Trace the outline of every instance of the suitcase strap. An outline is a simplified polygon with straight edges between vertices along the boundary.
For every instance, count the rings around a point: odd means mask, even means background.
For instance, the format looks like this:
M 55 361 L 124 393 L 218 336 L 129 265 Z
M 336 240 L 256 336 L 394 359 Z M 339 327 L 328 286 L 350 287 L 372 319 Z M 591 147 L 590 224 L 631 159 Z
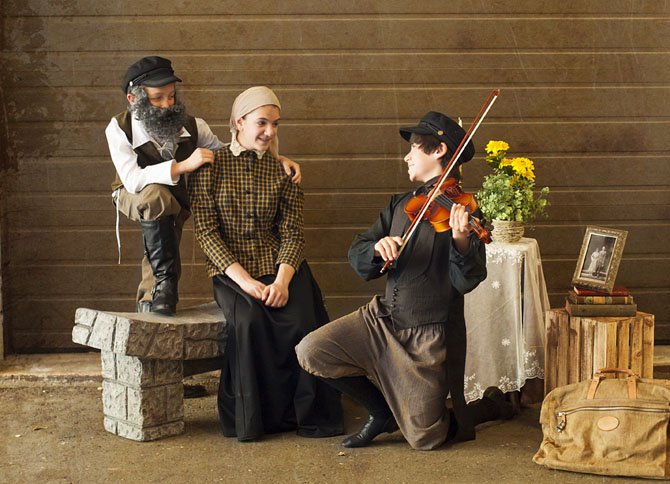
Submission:
M 587 394 L 587 399 L 589 400 L 594 399 L 598 386 L 606 374 L 623 374 L 627 375 L 628 398 L 633 399 L 637 399 L 637 383 L 638 375 L 628 369 L 607 368 L 603 368 L 596 371 L 589 387 Z

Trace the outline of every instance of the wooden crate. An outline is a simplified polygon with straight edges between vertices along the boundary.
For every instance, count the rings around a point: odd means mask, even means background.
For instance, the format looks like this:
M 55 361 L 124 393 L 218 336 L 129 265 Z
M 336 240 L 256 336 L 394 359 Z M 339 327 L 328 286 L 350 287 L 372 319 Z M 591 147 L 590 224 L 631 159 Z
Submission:
M 591 378 L 596 370 L 606 367 L 631 369 L 640 376 L 647 378 L 653 378 L 654 328 L 654 315 L 640 312 L 633 317 L 570 317 L 565 309 L 550 309 L 545 316 L 546 327 L 545 350 L 545 395 L 556 387 L 585 380 Z

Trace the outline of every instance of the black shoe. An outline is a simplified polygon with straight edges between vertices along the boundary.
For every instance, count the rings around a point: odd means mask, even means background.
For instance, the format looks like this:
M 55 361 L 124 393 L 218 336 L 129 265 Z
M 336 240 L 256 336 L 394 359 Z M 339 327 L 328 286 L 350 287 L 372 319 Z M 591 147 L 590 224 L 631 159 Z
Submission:
M 512 404 L 506 400 L 504 393 L 499 388 L 491 386 L 486 389 L 483 394 L 483 398 L 487 398 L 495 403 L 497 408 L 497 414 L 496 419 L 502 419 L 507 420 L 513 418 L 514 414 L 514 409 Z
M 184 396 L 185 399 L 196 398 L 207 396 L 207 390 L 203 385 L 199 384 L 183 384 Z
M 152 292 L 153 296 L 151 311 L 159 314 L 170 315 L 175 314 L 178 300 L 178 283 L 181 271 L 178 239 L 174 216 L 169 216 L 154 220 L 141 220 L 145 250 L 146 255 L 152 268 L 153 275 L 156 281 Z
M 375 437 L 382 433 L 392 433 L 398 430 L 398 426 L 393 416 L 385 417 L 387 418 L 370 416 L 361 429 L 356 433 L 351 435 L 342 441 L 341 445 L 344 447 L 351 448 L 364 447 L 370 444 Z
M 141 301 L 137 303 L 136 310 L 137 313 L 146 313 L 151 312 L 152 307 L 152 303 L 149 301 Z

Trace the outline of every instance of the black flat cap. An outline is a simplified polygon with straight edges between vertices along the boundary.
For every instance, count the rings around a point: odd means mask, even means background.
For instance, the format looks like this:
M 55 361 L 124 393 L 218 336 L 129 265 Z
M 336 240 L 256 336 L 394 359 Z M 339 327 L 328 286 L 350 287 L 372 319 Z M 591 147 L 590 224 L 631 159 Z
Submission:
M 455 121 L 441 113 L 432 111 L 424 115 L 416 127 L 404 127 L 399 129 L 400 134 L 405 140 L 409 141 L 412 133 L 427 135 L 432 135 L 445 143 L 449 150 L 449 154 L 453 155 L 466 134 L 465 130 Z M 471 160 L 475 153 L 474 145 L 471 140 L 465 147 L 458 161 L 460 163 L 464 163 Z
M 170 60 L 157 56 L 151 56 L 140 59 L 129 67 L 123 79 L 122 89 L 125 94 L 130 86 L 141 85 L 152 87 L 160 87 L 175 82 L 181 82 L 181 79 L 175 76 Z

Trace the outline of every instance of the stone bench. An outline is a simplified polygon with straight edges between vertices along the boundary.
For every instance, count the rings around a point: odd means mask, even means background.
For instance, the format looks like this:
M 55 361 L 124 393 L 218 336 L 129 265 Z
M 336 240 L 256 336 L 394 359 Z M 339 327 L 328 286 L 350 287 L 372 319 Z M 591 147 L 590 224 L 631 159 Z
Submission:
M 76 343 L 101 350 L 102 374 L 102 394 L 105 430 L 128 439 L 143 441 L 154 440 L 182 433 L 184 428 L 183 415 L 183 377 L 211 370 L 220 365 L 225 342 L 226 322 L 220 309 L 214 302 L 182 310 L 176 316 L 170 317 L 152 313 L 125 313 L 107 312 L 84 308 L 77 308 L 72 336 L 72 340 Z

